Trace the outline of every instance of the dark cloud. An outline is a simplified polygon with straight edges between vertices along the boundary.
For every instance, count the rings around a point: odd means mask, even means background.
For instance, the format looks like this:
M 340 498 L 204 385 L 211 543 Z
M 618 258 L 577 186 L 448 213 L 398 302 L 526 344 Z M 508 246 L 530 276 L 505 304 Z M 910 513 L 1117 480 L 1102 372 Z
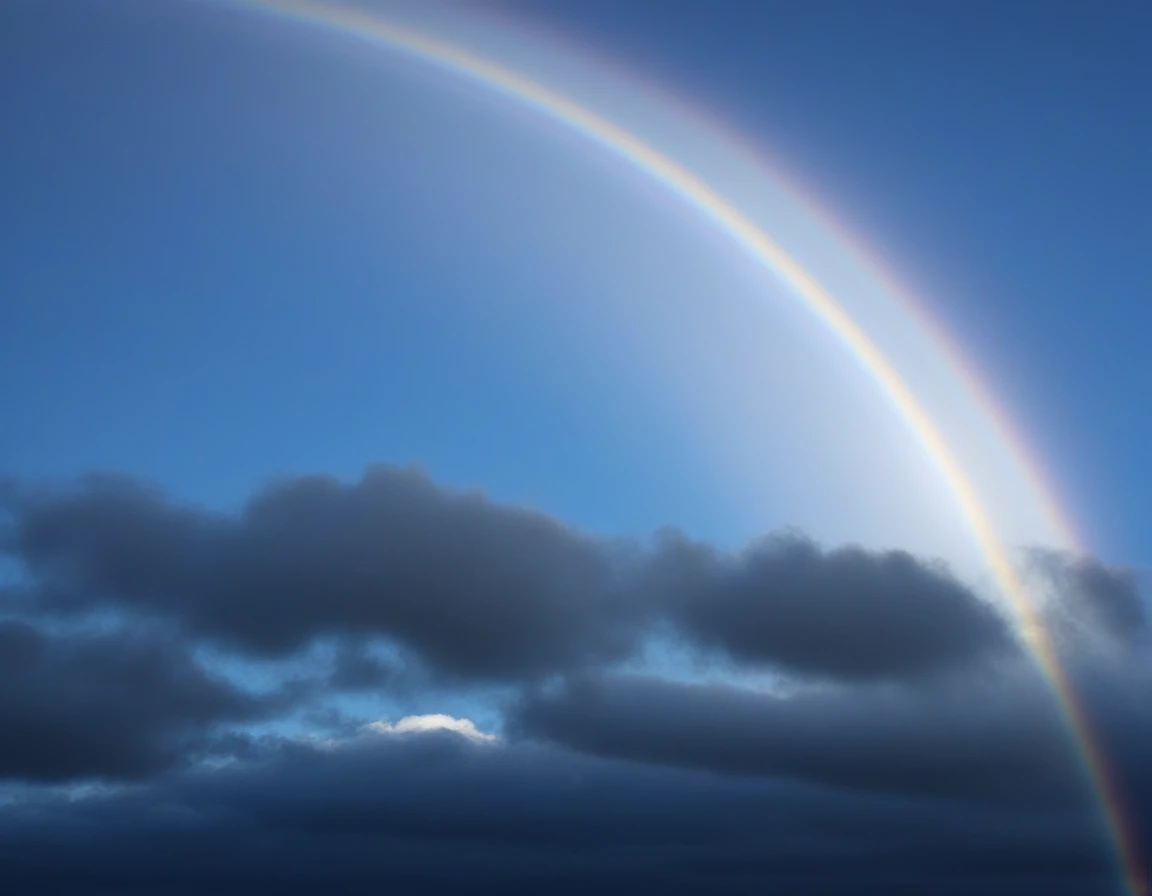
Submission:
M 681 632 L 697 644 L 722 650 L 736 660 L 773 666 L 802 674 L 863 678 L 903 677 L 939 671 L 1009 647 L 1013 640 L 1002 616 L 941 566 L 923 563 L 904 552 L 871 553 L 851 546 L 827 552 L 800 535 L 781 535 L 763 539 L 734 556 L 672 534 L 666 537 L 653 565 L 655 589 Z
M 883 686 L 807 689 L 776 695 L 723 685 L 695 685 L 637 676 L 587 678 L 526 696 L 509 718 L 513 730 L 594 754 L 743 775 L 793 779 L 868 792 L 943 797 L 984 802 L 1047 805 L 1083 803 L 1087 795 L 1076 757 L 1051 697 L 1034 677 L 998 675 L 928 686 Z
M 400 687 L 410 686 L 404 669 L 373 655 L 368 646 L 352 640 L 343 640 L 337 644 L 332 671 L 327 683 L 330 688 L 349 691 L 370 690 L 378 691 Z
M 494 503 L 478 494 L 447 492 L 417 470 L 377 467 L 347 486 L 325 476 L 286 480 L 256 495 L 238 516 L 217 515 L 173 503 L 157 491 L 130 480 L 97 477 L 64 489 L 17 489 L 8 548 L 34 584 L 24 612 L 84 610 L 107 606 L 177 619 L 192 633 L 260 655 L 285 655 L 322 636 L 386 637 L 442 675 L 463 679 L 520 681 L 625 659 L 667 620 L 688 640 L 736 660 L 809 675 L 852 677 L 915 676 L 957 666 L 1010 643 L 1002 618 L 946 571 L 901 553 L 872 554 L 852 547 L 826 553 L 800 536 L 768 538 L 735 555 L 668 534 L 652 549 L 593 538 L 541 513 Z M 363 676 L 362 665 L 341 672 Z
M 263 702 L 212 676 L 194 662 L 180 645 L 155 637 L 147 639 L 122 633 L 103 635 L 48 635 L 21 621 L 0 622 L 0 778 L 53 781 L 85 777 L 140 778 L 185 760 L 188 752 L 214 723 L 252 720 L 271 708 Z
M 136 480 L 100 477 L 53 489 L 8 483 L 0 548 L 19 568 L 2 602 L 32 622 L 0 623 L 0 796 L 0 867 L 10 888 L 50 893 L 453 892 L 691 892 L 1077 894 L 1112 893 L 1115 876 L 1080 766 L 1050 697 L 999 615 L 944 568 L 895 551 L 825 550 L 797 535 L 777 535 L 733 554 L 667 532 L 650 545 L 594 538 L 543 514 L 440 488 L 417 470 L 379 467 L 349 485 L 322 476 L 290 479 L 261 491 L 237 514 L 220 514 L 181 504 Z M 1152 804 L 1149 663 L 1135 649 L 1072 656 L 1066 665 L 1137 820 Z M 1115 641 L 1145 625 L 1136 591 L 1113 569 L 1053 555 L 1041 570 L 1060 609 Z M 504 741 L 479 745 L 452 734 L 363 733 L 377 701 L 438 713 L 444 697 L 504 717 Z M 732 675 L 768 670 L 774 693 L 626 675 L 655 638 Z M 230 663 L 237 680 L 274 678 L 269 696 L 256 696 L 211 675 L 192 653 Z M 35 783 L 131 777 L 132 783 L 65 798 Z M 108 610 L 121 628 L 111 635 L 82 633 Z M 292 728 L 248 725 L 291 714 Z M 318 739 L 286 739 L 300 725 Z
M 530 744 L 477 745 L 445 731 L 422 735 L 368 735 L 325 749 L 283 742 L 256 750 L 252 759 L 167 777 L 149 786 L 66 801 L 42 796 L 9 806 L 0 816 L 0 850 L 7 886 L 53 893 L 330 892 L 674 892 L 836 894 L 880 893 L 1105 894 L 1114 885 L 1109 860 L 1091 820 L 1065 813 L 999 814 L 938 804 L 829 792 L 789 782 L 752 781 L 594 758 Z
M 1102 635 L 1119 644 L 1130 644 L 1148 632 L 1147 611 L 1134 572 L 1127 569 L 1111 567 L 1093 558 L 1062 551 L 1032 549 L 1027 553 L 1030 571 L 1047 585 L 1050 595 L 1047 611 L 1048 620 L 1065 639 L 1075 639 Z
M 265 655 L 287 654 L 323 634 L 387 635 L 415 651 L 435 669 L 449 675 L 492 679 L 528 677 L 627 654 L 631 650 L 636 606 L 621 593 L 618 552 L 537 512 L 494 504 L 479 494 L 442 491 L 418 470 L 377 467 L 351 486 L 323 476 L 286 480 L 258 494 L 237 517 L 224 517 L 172 504 L 159 493 L 120 479 L 95 479 L 63 491 L 25 491 L 18 503 L 13 549 L 43 589 L 41 602 L 59 610 L 109 605 L 179 618 L 191 631 Z

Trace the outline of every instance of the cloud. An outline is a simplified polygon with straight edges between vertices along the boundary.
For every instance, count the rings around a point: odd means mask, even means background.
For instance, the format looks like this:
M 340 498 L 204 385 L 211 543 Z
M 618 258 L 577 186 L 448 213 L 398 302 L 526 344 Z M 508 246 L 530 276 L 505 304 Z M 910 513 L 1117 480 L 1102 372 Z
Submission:
M 353 639 L 344 639 L 337 644 L 332 672 L 325 684 L 331 688 L 348 691 L 361 691 L 382 690 L 389 688 L 403 687 L 403 670 L 396 665 L 373 655 L 366 645 L 358 643 Z
M 1105 639 L 1113 645 L 1131 645 L 1148 632 L 1147 608 L 1140 594 L 1135 574 L 1131 570 L 1111 567 L 1093 558 L 1062 551 L 1033 548 L 1027 552 L 1028 570 L 1046 588 L 1048 599 L 1045 612 L 1048 622 L 1064 640 L 1076 641 Z
M 0 847 L 8 886 L 52 893 L 250 893 L 254 891 L 369 893 L 385 885 L 398 892 L 585 892 L 750 893 L 773 889 L 809 896 L 855 893 L 918 894 L 923 892 L 1013 894 L 1107 891 L 1113 873 L 1093 820 L 1059 812 L 995 813 L 934 802 L 837 793 L 785 781 L 748 780 L 583 756 L 558 748 L 526 744 L 477 744 L 455 732 L 440 730 L 399 737 L 368 734 L 324 747 L 287 742 L 221 768 L 190 770 L 139 788 L 74 798 L 32 797 L 0 811 Z
M 928 685 L 801 689 L 781 695 L 725 685 L 696 685 L 638 676 L 590 677 L 526 695 L 510 715 L 507 725 L 518 734 L 553 741 L 591 754 L 747 776 L 798 780 L 857 791 L 987 802 L 1063 806 L 1082 804 L 1088 795 L 1059 713 L 1041 683 L 1023 669 L 1017 674 L 976 676 L 963 681 Z
M 908 677 L 963 665 L 985 654 L 1005 651 L 1013 642 L 1003 616 L 940 566 L 927 564 L 899 551 L 874 553 L 850 546 L 827 552 L 800 535 L 785 534 L 759 540 L 735 555 L 674 535 L 666 536 L 653 564 L 653 588 L 682 634 L 700 646 L 719 649 L 738 661 L 771 666 L 806 675 L 858 678 Z
M 1012 643 L 1004 622 L 991 607 L 941 568 L 900 553 L 873 554 L 852 547 L 826 552 L 800 536 L 776 536 L 732 554 L 667 533 L 652 547 L 593 537 L 542 513 L 492 502 L 480 494 L 446 491 L 417 470 L 376 466 L 351 485 L 321 475 L 285 480 L 256 494 L 239 515 L 218 515 L 175 503 L 158 491 L 128 478 L 89 478 L 67 487 L 16 489 L 8 549 L 31 581 L 22 612 L 82 612 L 104 607 L 177 621 L 191 635 L 260 656 L 287 656 L 321 637 L 387 639 L 441 677 L 465 681 L 517 682 L 598 667 L 631 657 L 643 641 L 673 628 L 694 645 L 736 661 L 804 675 L 856 678 L 919 676 L 965 665 Z M 369 682 L 386 671 L 349 654 L 340 673 L 349 681 Z
M 399 735 L 441 730 L 452 731 L 472 741 L 479 743 L 493 743 L 497 741 L 497 736 L 479 731 L 470 719 L 453 717 L 443 714 L 424 714 L 404 717 L 394 725 L 386 721 L 377 721 L 367 724 L 366 730 L 380 734 L 392 734 Z
M 438 488 L 419 470 L 376 467 L 351 486 L 320 476 L 286 480 L 257 494 L 238 516 L 226 517 L 176 505 L 156 491 L 125 479 L 90 479 L 69 490 L 25 491 L 16 509 L 15 553 L 42 587 L 41 604 L 59 610 L 108 606 L 177 618 L 192 632 L 262 655 L 285 655 L 324 635 L 386 635 L 415 652 L 438 673 L 466 678 L 500 680 L 530 677 L 625 655 L 631 650 L 636 607 L 620 593 L 616 551 L 538 512 L 495 504 L 476 493 L 454 493 Z
M 24 618 L 0 623 L 0 859 L 11 886 L 43 892 L 377 892 L 383 881 L 399 892 L 702 892 L 1051 894 L 1109 892 L 1114 874 L 1079 764 L 1049 693 L 997 612 L 943 567 L 902 553 L 823 548 L 797 534 L 777 534 L 732 553 L 667 531 L 648 543 L 591 536 L 544 514 L 441 488 L 418 470 L 376 467 L 351 484 L 320 476 L 288 479 L 260 491 L 236 514 L 211 514 L 131 478 L 95 477 L 45 488 L 10 482 L 2 498 L 0 552 L 19 569 L 0 609 Z M 1077 619 L 1076 628 L 1132 650 L 1067 654 L 1068 670 L 1137 820 L 1150 806 L 1152 664 L 1139 648 L 1144 618 L 1140 598 L 1123 574 L 1088 560 L 1047 554 L 1033 573 L 1048 583 L 1049 611 Z M 729 676 L 727 684 L 691 684 L 641 673 L 652 640 L 681 647 Z M 211 673 L 227 666 L 236 681 L 281 677 L 265 697 Z M 741 674 L 768 670 L 772 688 L 754 692 Z M 101 778 L 97 791 L 42 786 Z M 499 715 L 499 738 L 469 720 Z M 440 714 L 404 715 L 443 696 Z M 111 616 L 120 628 L 104 635 L 88 627 Z
M 180 644 L 158 637 L 145 638 L 124 633 L 97 635 L 49 635 L 21 621 L 0 622 L 0 777 L 52 782 L 84 777 L 139 778 L 181 763 L 205 733 L 216 723 L 250 721 L 269 713 L 270 703 L 243 692 L 199 667 Z

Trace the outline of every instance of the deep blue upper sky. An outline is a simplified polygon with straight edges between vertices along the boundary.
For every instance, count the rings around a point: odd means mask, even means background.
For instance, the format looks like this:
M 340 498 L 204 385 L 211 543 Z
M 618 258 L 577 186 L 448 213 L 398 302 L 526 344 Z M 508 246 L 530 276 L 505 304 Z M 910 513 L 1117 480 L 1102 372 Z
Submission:
M 533 299 L 545 283 L 556 299 L 590 287 L 559 274 L 548 222 L 514 188 L 519 176 L 557 184 L 553 207 L 575 216 L 596 213 L 597 176 L 540 139 L 484 125 L 492 110 L 485 101 L 428 102 L 442 86 L 371 50 L 348 47 L 337 67 L 307 33 L 184 3 L 9 3 L 0 32 L 0 108 L 7 123 L 0 154 L 3 315 L 0 326 L 0 412 L 6 424 L 0 466 L 14 473 L 68 474 L 90 466 L 116 466 L 159 477 L 187 494 L 227 503 L 264 475 L 315 468 L 351 474 L 371 460 L 426 461 L 438 476 L 553 505 L 594 526 L 634 530 L 669 520 L 722 534 L 730 511 L 702 478 L 680 474 L 701 467 L 658 411 L 639 418 L 617 377 L 590 368 Z M 1148 565 L 1152 512 L 1146 501 L 1148 281 L 1151 122 L 1143 101 L 1152 70 L 1145 53 L 1152 17 L 1145 3 L 1089 9 L 1069 4 L 751 3 L 596 2 L 504 4 L 510 16 L 608 56 L 702 105 L 763 145 L 908 280 L 959 340 L 1027 433 L 1095 549 L 1114 560 Z M 497 205 L 511 224 L 494 235 L 480 209 Z M 510 304 L 465 301 L 479 290 L 497 290 Z M 615 205 L 639 227 L 651 226 L 642 209 Z
M 1024 428 L 1097 550 L 1135 563 L 1152 561 L 1152 512 L 1147 503 L 1146 447 L 1152 439 L 1152 415 L 1146 413 L 1149 329 L 1152 324 L 1147 248 L 1152 237 L 1152 120 L 1146 105 L 1152 77 L 1152 7 L 1145 3 L 923 3 L 912 1 L 700 4 L 681 0 L 506 3 L 510 13 L 588 45 L 708 109 L 769 150 L 814 195 L 879 252 L 945 322 Z

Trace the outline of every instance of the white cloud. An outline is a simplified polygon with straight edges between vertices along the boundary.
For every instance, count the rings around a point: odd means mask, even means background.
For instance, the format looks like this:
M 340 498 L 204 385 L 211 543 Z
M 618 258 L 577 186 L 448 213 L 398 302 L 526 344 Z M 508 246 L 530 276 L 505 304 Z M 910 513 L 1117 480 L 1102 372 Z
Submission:
M 481 732 L 470 719 L 464 718 L 458 719 L 444 714 L 408 715 L 394 725 L 386 721 L 376 721 L 365 726 L 365 730 L 382 734 L 404 734 L 425 732 L 435 730 L 450 730 L 479 743 L 492 743 L 498 739 L 495 735 Z

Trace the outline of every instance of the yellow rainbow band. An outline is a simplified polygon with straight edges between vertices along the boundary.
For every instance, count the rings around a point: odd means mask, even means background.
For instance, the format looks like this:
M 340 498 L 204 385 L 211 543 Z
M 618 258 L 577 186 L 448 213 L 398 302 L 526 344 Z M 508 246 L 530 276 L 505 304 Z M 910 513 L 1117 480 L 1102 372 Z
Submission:
M 1152 892 L 1127 828 L 1121 803 L 1102 753 L 1068 679 L 1059 664 L 1051 640 L 979 498 L 941 432 L 902 377 L 863 330 L 810 274 L 748 217 L 696 175 L 623 128 L 562 95 L 500 64 L 443 41 L 361 10 L 304 0 L 235 0 L 240 4 L 323 26 L 381 44 L 459 74 L 529 106 L 585 136 L 668 188 L 732 239 L 782 282 L 825 324 L 876 383 L 927 454 L 946 483 L 980 551 L 1016 617 L 1022 639 L 1051 686 L 1082 759 L 1130 895 L 1141 896 Z

